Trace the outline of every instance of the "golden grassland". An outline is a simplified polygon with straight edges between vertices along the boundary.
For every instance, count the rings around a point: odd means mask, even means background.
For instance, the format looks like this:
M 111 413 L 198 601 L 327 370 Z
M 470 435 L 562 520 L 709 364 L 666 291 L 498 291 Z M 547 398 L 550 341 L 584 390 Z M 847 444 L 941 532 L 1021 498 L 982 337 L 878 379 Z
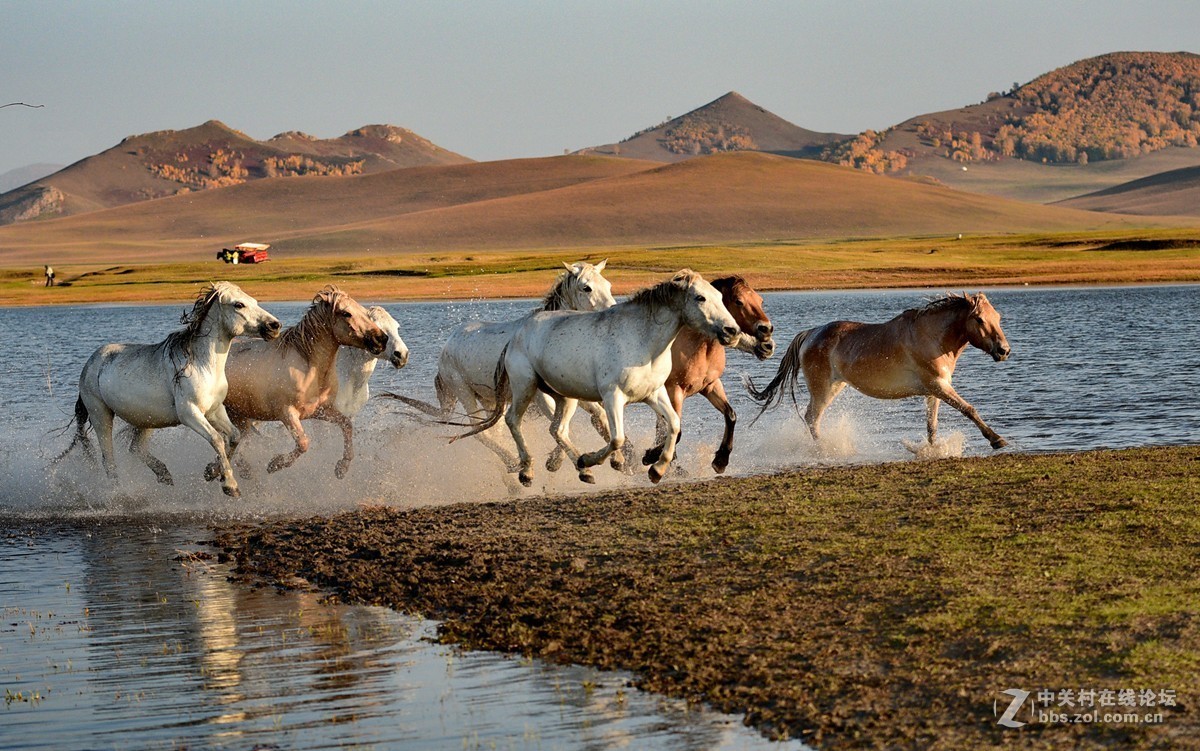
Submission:
M 761 290 L 904 287 L 975 287 L 1009 285 L 1177 283 L 1200 281 L 1200 228 L 951 237 L 946 236 L 709 245 L 626 246 L 515 251 L 440 252 L 384 256 L 276 258 L 266 264 L 231 266 L 213 259 L 198 262 L 127 264 L 96 263 L 56 266 L 58 286 L 45 289 L 41 267 L 0 267 L 0 306 L 98 303 L 171 302 L 191 299 L 202 284 L 219 278 L 236 282 L 261 300 L 304 300 L 325 284 L 334 283 L 362 301 L 380 301 L 532 297 L 542 294 L 563 262 L 610 259 L 606 272 L 619 295 L 653 282 L 685 266 L 711 277 L 740 272 Z M 1139 242 L 1139 250 L 1111 250 L 1107 245 Z

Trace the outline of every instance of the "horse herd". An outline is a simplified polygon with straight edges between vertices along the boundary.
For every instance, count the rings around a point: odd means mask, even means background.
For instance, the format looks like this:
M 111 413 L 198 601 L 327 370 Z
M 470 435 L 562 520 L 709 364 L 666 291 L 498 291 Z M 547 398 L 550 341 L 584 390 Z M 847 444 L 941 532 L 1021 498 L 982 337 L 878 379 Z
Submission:
M 545 463 L 552 472 L 568 457 L 584 482 L 594 482 L 592 468 L 607 460 L 618 470 L 633 461 L 624 430 L 624 406 L 645 402 L 656 414 L 655 444 L 641 457 L 652 482 L 659 482 L 674 459 L 685 398 L 701 393 L 724 416 L 725 432 L 711 465 L 718 474 L 728 468 L 737 418 L 721 383 L 728 346 L 767 360 L 774 352 L 773 328 L 760 296 L 740 275 L 708 280 L 686 269 L 617 303 L 603 274 L 605 262 L 566 265 L 536 311 L 511 322 L 468 322 L 451 333 L 441 353 L 435 383 L 438 405 L 391 393 L 378 395 L 402 401 L 445 424 L 470 427 L 465 434 L 483 441 L 527 487 L 533 483 L 532 457 L 522 432 L 523 417 L 531 406 L 548 416 L 556 447 Z M 402 368 L 410 356 L 393 317 L 380 307 L 366 308 L 332 285 L 318 293 L 299 322 L 287 328 L 235 284 L 218 281 L 205 287 L 181 319 L 182 327 L 157 344 L 107 344 L 97 349 L 83 366 L 75 409 L 76 436 L 57 462 L 78 446 L 94 458 L 88 428 L 97 434 L 105 474 L 115 483 L 114 418 L 119 417 L 132 429 L 130 448 L 166 485 L 174 483 L 166 465 L 148 451 L 152 430 L 184 424 L 207 440 L 217 455 L 204 471 L 207 480 L 219 478 L 226 495 L 240 495 L 232 461 L 258 422 L 279 421 L 294 438 L 295 449 L 270 459 L 268 473 L 291 466 L 309 446 L 303 420 L 329 421 L 343 430 L 343 454 L 334 471 L 343 478 L 353 458 L 353 418 L 367 403 L 369 379 L 380 359 Z M 814 439 L 819 439 L 821 414 L 847 384 L 875 398 L 926 397 L 928 442 L 936 438 L 938 404 L 944 401 L 971 419 L 995 449 L 1006 443 L 950 385 L 957 360 L 969 343 L 1001 362 L 1011 354 L 997 312 L 983 294 L 948 295 L 880 324 L 837 321 L 800 332 L 791 342 L 773 379 L 761 390 L 745 378 L 747 392 L 766 410 L 789 393 L 795 403 L 795 384 L 802 373 L 810 394 L 805 420 Z M 569 431 L 572 415 L 581 406 L 606 445 L 586 453 L 575 446 Z M 517 456 L 484 432 L 504 419 L 517 449 Z

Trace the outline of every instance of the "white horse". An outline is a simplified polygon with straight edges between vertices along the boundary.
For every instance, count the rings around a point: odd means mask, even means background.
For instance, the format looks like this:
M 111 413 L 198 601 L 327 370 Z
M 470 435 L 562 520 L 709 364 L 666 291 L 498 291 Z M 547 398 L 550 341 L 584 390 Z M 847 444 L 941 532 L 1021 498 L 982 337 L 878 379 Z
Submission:
M 526 487 L 532 484 L 531 458 L 520 428 L 522 417 L 539 389 L 551 395 L 556 405 L 550 431 L 578 468 L 582 481 L 593 482 L 590 469 L 612 455 L 619 469 L 623 461 L 620 452 L 625 440 L 623 414 L 626 403 L 646 402 L 668 427 L 661 455 L 649 470 L 649 478 L 657 484 L 674 458 L 680 423 L 664 385 L 672 369 L 671 346 L 683 326 L 693 327 L 727 345 L 740 335 L 738 325 L 722 303 L 722 295 L 697 273 L 685 268 L 670 280 L 644 290 L 606 310 L 590 313 L 559 311 L 537 313 L 525 319 L 508 344 L 494 374 L 494 394 L 512 394 L 506 411 L 501 403 L 484 422 L 465 435 L 472 435 L 498 422 L 502 411 L 519 452 L 519 479 Z M 583 455 L 570 442 L 567 427 L 579 400 L 603 403 L 611 435 L 605 448 Z
M 418 400 L 396 394 L 384 394 L 443 419 L 451 415 L 456 404 L 461 404 L 468 416 L 479 416 L 481 409 L 489 412 L 497 407 L 494 379 L 497 364 L 510 338 L 532 313 L 521 318 L 503 322 L 472 321 L 461 325 L 451 333 L 441 352 L 434 384 L 440 407 L 434 407 Z M 611 292 L 611 284 L 602 274 L 608 259 L 594 265 L 586 262 L 567 264 L 543 299 L 539 311 L 592 311 L 606 309 L 616 304 Z M 475 436 L 510 467 L 515 463 L 510 452 L 486 435 Z M 584 407 L 593 415 L 593 423 L 607 440 L 607 427 L 598 422 L 601 413 L 597 405 L 588 405 Z M 553 412 L 552 402 L 544 396 L 536 401 L 538 407 L 548 418 Z M 561 449 L 557 448 L 549 463 L 556 468 L 561 462 Z
M 387 334 L 388 342 L 384 350 L 376 356 L 366 350 L 354 347 L 340 347 L 336 358 L 336 370 L 338 386 L 333 403 L 334 408 L 348 417 L 353 418 L 360 412 L 370 397 L 369 380 L 379 361 L 388 361 L 397 369 L 403 368 L 408 361 L 409 350 L 400 336 L 398 323 L 383 307 L 374 306 L 367 309 L 371 319 Z
M 281 322 L 261 308 L 256 300 L 230 282 L 216 282 L 202 289 L 191 311 L 181 317 L 184 327 L 157 344 L 106 344 L 95 351 L 87 361 L 81 374 L 75 412 L 77 435 L 60 459 L 79 443 L 92 455 L 86 429 L 89 422 L 98 436 L 105 472 L 113 481 L 117 479 L 112 437 L 114 417 L 119 417 L 135 429 L 130 449 L 154 471 L 159 482 L 170 485 L 174 482 L 165 464 L 148 452 L 147 443 L 153 429 L 184 425 L 203 436 L 216 451 L 220 465 L 223 491 L 234 498 L 240 494 L 228 458 L 241 437 L 229 419 L 223 403 L 228 389 L 225 367 L 233 337 L 252 333 L 269 340 L 280 335 Z

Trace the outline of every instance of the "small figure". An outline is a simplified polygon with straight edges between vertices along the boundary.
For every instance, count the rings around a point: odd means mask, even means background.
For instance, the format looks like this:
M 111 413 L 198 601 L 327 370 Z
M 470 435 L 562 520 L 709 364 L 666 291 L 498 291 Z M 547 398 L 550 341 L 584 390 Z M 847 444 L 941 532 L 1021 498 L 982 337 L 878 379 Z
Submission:
M 54 271 L 51 266 L 45 265 L 44 269 L 45 277 L 45 287 L 54 287 Z

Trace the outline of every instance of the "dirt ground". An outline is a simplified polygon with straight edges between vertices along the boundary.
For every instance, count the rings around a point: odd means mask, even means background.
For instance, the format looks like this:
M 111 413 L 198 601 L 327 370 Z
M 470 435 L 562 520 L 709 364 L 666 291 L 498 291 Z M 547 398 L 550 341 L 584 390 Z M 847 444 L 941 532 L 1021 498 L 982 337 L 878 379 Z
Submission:
M 345 601 L 384 605 L 443 621 L 441 639 L 465 646 L 633 671 L 644 689 L 709 703 L 774 737 L 798 737 L 820 749 L 1137 748 L 1200 748 L 1200 513 L 1200 446 L 1063 454 L 1017 455 L 801 470 L 768 476 L 670 484 L 651 489 L 406 509 L 402 490 L 389 503 L 336 516 L 278 520 L 217 530 L 214 543 L 236 562 L 238 576 L 259 585 L 320 588 Z M 1162 721 L 1047 722 L 1029 714 L 1041 691 L 1155 691 L 1155 706 L 1134 708 Z M 997 722 L 1011 700 L 1006 688 L 1031 691 L 1016 730 Z M 1049 702 L 1045 707 L 1065 716 L 1086 711 Z

